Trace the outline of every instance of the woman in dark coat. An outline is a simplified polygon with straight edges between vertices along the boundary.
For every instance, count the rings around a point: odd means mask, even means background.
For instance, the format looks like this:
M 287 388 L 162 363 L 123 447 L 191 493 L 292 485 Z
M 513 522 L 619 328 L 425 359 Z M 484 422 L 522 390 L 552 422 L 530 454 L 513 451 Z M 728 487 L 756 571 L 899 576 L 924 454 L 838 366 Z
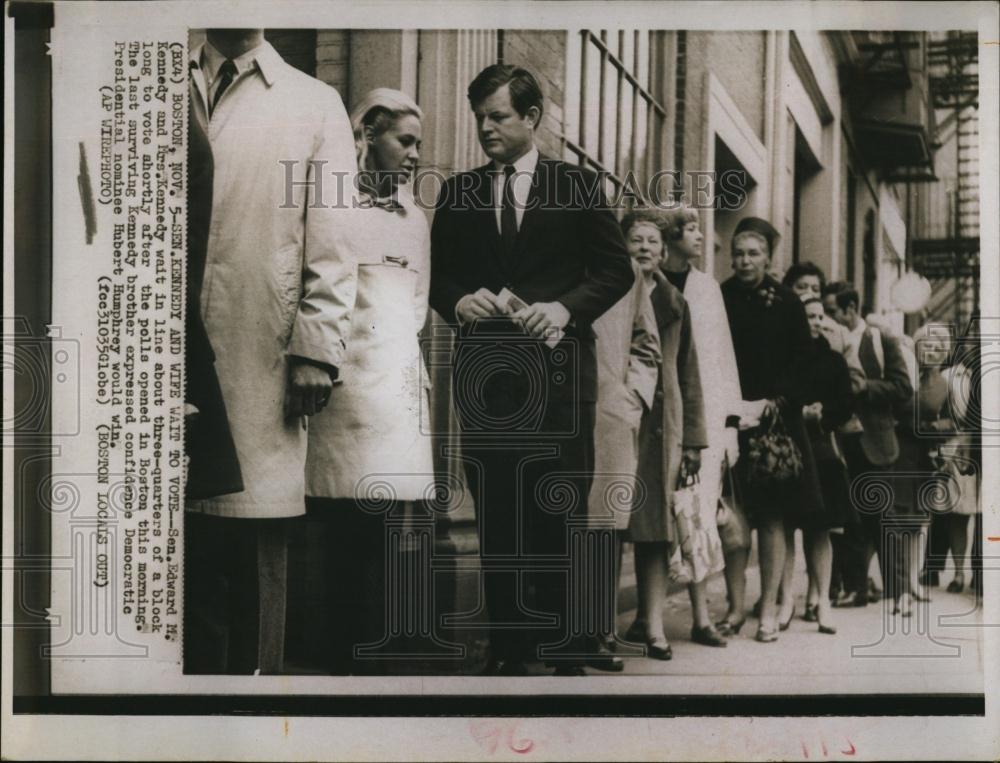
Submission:
M 833 350 L 824 335 L 825 314 L 822 301 L 817 297 L 810 297 L 803 300 L 812 339 L 810 350 L 795 363 L 796 397 L 804 403 L 802 412 L 822 491 L 823 511 L 794 524 L 786 524 L 786 555 L 794 546 L 794 532 L 797 526 L 802 529 L 809 581 L 805 620 L 818 621 L 820 633 L 833 634 L 836 630 L 832 623 L 829 597 L 819 593 L 829 591 L 832 565 L 831 530 L 844 527 L 852 518 L 849 477 L 834 436 L 836 429 L 851 417 L 853 402 L 850 372 L 844 356 Z M 786 563 L 780 590 L 789 594 L 783 601 L 784 612 L 779 614 L 779 627 L 784 628 L 794 610 L 793 568 Z
M 767 643 L 778 640 L 778 612 L 776 600 L 785 556 L 785 529 L 823 511 L 819 480 L 802 417 L 803 400 L 799 399 L 794 374 L 796 360 L 810 352 L 812 343 L 804 309 L 798 296 L 768 274 L 773 248 L 778 236 L 772 225 L 758 218 L 746 218 L 738 224 L 732 242 L 732 264 L 735 275 L 721 285 L 735 351 L 745 409 L 741 419 L 740 449 L 742 454 L 736 470 L 749 520 L 758 530 L 761 576 L 761 614 L 756 640 Z M 802 456 L 802 469 L 799 478 L 764 485 L 747 481 L 750 463 L 748 454 L 751 436 L 777 411 Z M 718 626 L 724 631 L 737 632 L 746 616 L 732 610 Z

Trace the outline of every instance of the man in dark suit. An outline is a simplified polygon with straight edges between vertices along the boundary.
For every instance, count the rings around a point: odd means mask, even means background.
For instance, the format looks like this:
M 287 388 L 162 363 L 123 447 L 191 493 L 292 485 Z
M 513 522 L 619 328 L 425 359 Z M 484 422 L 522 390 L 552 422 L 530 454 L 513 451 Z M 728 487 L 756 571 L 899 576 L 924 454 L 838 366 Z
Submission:
M 488 165 L 453 177 L 442 188 L 432 229 L 431 306 L 459 331 L 453 358 L 454 401 L 462 429 L 462 458 L 477 512 L 485 601 L 490 617 L 492 659 L 486 672 L 508 675 L 525 674 L 525 662 L 537 657 L 557 666 L 556 674 L 581 675 L 584 662 L 606 669 L 620 669 L 620 662 L 582 635 L 586 593 L 578 583 L 579 570 L 567 571 L 569 527 L 585 526 L 587 500 L 593 469 L 593 429 L 596 394 L 596 359 L 592 323 L 630 290 L 634 277 L 621 233 L 593 172 L 539 155 L 533 139 L 543 111 L 542 93 L 534 77 L 522 68 L 496 64 L 482 71 L 467 89 L 483 149 L 492 161 Z

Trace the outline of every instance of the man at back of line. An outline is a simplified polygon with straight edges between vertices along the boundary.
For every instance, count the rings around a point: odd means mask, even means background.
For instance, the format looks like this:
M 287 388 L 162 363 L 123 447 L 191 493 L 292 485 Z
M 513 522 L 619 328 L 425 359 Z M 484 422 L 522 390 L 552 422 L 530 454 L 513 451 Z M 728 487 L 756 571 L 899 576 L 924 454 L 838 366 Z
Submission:
M 841 429 L 840 438 L 851 479 L 855 480 L 863 474 L 890 470 L 900 453 L 895 430 L 894 406 L 904 403 L 913 395 L 913 389 L 905 358 L 899 340 L 869 326 L 861 316 L 859 294 L 850 283 L 829 284 L 823 299 L 827 314 L 847 329 L 848 352 L 856 356 L 864 373 L 854 378 L 856 397 L 856 414 Z M 836 545 L 840 546 L 839 561 L 844 579 L 844 592 L 834 601 L 834 607 L 864 606 L 868 603 L 867 576 L 873 554 L 878 550 L 880 570 L 884 581 L 886 572 L 882 560 L 881 516 L 870 512 L 858 512 L 858 521 L 849 527 Z

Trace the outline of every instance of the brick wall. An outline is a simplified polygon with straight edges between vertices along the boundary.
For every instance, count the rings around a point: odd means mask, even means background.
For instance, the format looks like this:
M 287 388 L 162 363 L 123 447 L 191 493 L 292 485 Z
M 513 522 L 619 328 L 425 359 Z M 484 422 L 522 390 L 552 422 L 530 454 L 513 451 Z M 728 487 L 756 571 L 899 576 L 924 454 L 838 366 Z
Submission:
M 264 32 L 266 38 L 287 63 L 311 76 L 316 76 L 315 66 L 316 62 L 314 53 L 316 45 L 317 31 L 310 29 L 294 29 L 290 30 L 268 29 Z
M 322 81 L 334 87 L 346 101 L 348 92 L 349 72 L 350 30 L 321 30 L 316 33 L 315 62 L 315 76 Z
M 504 30 L 502 46 L 502 59 L 504 63 L 522 66 L 528 69 L 538 78 L 545 97 L 543 118 L 537 133 L 537 143 L 541 151 L 560 159 L 562 154 L 561 138 L 563 131 L 563 121 L 566 45 L 566 31 L 542 31 Z
M 689 31 L 686 35 L 686 85 L 684 94 L 677 92 L 677 98 L 682 99 L 685 111 L 684 126 L 684 170 L 712 170 L 702 166 L 705 121 L 703 89 L 706 79 L 706 71 L 711 71 L 724 87 L 760 140 L 764 142 L 766 48 L 766 32 L 705 32 Z

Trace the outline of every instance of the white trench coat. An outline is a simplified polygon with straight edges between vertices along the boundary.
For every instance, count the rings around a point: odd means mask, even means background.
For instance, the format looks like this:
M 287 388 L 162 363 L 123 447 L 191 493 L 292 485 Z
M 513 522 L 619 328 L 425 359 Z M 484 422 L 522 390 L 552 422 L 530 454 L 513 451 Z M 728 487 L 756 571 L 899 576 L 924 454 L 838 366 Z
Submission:
M 358 264 L 358 286 L 345 357 L 340 369 L 343 383 L 335 387 L 328 406 L 310 421 L 306 493 L 311 496 L 369 501 L 431 499 L 434 482 L 429 414 L 429 378 L 424 368 L 418 336 L 427 316 L 430 273 L 430 240 L 427 219 L 404 185 L 397 192 L 404 214 L 374 207 L 355 211 L 352 238 L 353 255 Z
M 701 380 L 708 447 L 701 452 L 700 483 L 700 496 L 703 506 L 713 511 L 721 491 L 721 470 L 726 454 L 726 417 L 739 414 L 742 398 L 737 365 L 725 306 L 719 284 L 712 276 L 692 267 L 689 272 L 683 293 L 691 314 L 693 334 Z
M 336 205 L 329 181 L 334 171 L 347 174 L 346 188 L 352 188 L 356 164 L 353 134 L 341 98 L 333 88 L 287 65 L 267 42 L 256 53 L 255 69 L 238 77 L 220 98 L 209 122 L 203 74 L 199 68 L 201 46 L 192 51 L 190 84 L 194 118 L 200 120 L 211 143 L 214 160 L 214 195 L 201 302 L 202 317 L 216 356 L 215 363 L 244 479 L 244 492 L 190 503 L 189 508 L 227 517 L 274 518 L 304 514 L 306 419 L 287 419 L 284 412 L 291 354 L 340 367 L 354 299 L 356 269 L 345 243 L 344 205 Z M 313 179 L 316 165 L 324 174 L 324 209 L 307 205 L 306 180 Z M 286 171 L 289 166 L 294 182 L 290 199 L 286 199 Z

